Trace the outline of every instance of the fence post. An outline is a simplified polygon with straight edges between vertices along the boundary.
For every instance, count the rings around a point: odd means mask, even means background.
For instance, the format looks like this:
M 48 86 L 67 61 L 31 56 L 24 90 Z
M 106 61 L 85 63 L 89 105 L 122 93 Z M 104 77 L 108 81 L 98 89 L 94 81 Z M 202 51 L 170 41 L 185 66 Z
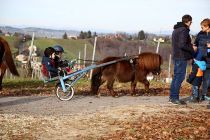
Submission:
M 94 63 L 95 53 L 96 48 L 97 36 L 95 37 L 94 46 L 92 58 L 92 65 Z M 90 75 L 90 79 L 92 79 L 92 71 L 94 70 L 91 70 Z
M 81 69 L 81 62 L 80 64 L 81 55 L 79 51 L 78 62 L 78 69 Z
M 84 52 L 84 68 L 86 64 L 86 60 L 85 62 L 86 58 L 86 53 L 87 47 L 85 43 Z
M 141 52 L 141 46 L 139 46 L 139 55 Z

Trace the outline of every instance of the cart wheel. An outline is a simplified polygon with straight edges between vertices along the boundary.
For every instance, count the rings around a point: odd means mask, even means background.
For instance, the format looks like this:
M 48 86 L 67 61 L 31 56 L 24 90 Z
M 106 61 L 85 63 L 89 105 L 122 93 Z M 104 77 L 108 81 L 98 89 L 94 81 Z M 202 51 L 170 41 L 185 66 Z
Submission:
M 56 91 L 56 95 L 59 99 L 63 101 L 67 101 L 71 99 L 72 98 L 74 94 L 74 91 L 73 86 L 72 88 L 69 84 L 65 83 L 65 88 L 68 90 L 65 92 L 63 91 L 61 86 L 59 84 L 57 87 Z

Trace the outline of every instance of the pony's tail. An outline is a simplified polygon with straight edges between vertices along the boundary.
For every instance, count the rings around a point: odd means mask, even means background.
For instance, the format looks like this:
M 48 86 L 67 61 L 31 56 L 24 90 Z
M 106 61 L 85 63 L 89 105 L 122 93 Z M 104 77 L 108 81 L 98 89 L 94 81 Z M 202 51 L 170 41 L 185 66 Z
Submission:
M 7 66 L 12 74 L 16 76 L 19 76 L 19 74 L 14 63 L 11 52 L 9 45 L 4 39 L 0 38 L 0 39 L 2 42 L 5 49 L 5 57 L 4 55 L 6 62 Z
M 101 84 L 101 81 L 102 71 L 100 67 L 99 68 L 93 69 L 91 81 L 91 94 L 96 95 L 97 95 L 99 88 Z

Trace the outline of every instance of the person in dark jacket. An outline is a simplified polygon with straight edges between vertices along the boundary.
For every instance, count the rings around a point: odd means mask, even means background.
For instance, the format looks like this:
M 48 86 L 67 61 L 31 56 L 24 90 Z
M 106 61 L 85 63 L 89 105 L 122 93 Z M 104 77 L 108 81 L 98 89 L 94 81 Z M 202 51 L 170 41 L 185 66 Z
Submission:
M 55 61 L 54 63 L 55 55 L 55 50 L 51 47 L 49 47 L 45 49 L 43 58 L 42 59 L 42 72 L 45 77 L 50 78 L 58 76 L 58 72 L 59 72 L 57 68 L 55 66 Z
M 201 27 L 202 29 L 198 34 L 196 37 L 196 39 L 194 43 L 194 45 L 203 50 L 205 59 L 206 59 L 206 63 L 207 67 L 205 72 L 204 70 L 203 82 L 202 87 L 202 95 L 201 93 L 200 100 L 202 101 L 206 99 L 207 100 L 209 100 L 209 97 L 207 96 L 208 88 L 209 83 L 210 85 L 209 79 L 210 81 L 210 19 L 204 19 L 201 23 Z
M 55 66 L 56 68 L 60 68 L 65 72 L 63 73 L 67 74 L 71 73 L 74 66 L 76 62 L 75 60 L 70 61 L 66 60 L 62 60 L 62 56 L 64 52 L 64 50 L 62 46 L 60 45 L 54 45 L 53 47 L 55 51 L 55 60 L 54 58 L 55 62 Z
M 199 92 L 201 84 L 202 84 L 203 74 L 206 69 L 206 62 L 204 60 L 203 55 L 201 49 L 198 49 L 196 53 L 196 55 L 194 61 L 192 63 L 192 70 L 187 80 L 188 83 L 192 84 L 192 95 L 190 99 L 190 102 L 198 102 L 199 100 L 199 94 L 200 96 Z
M 63 47 L 59 45 L 57 45 L 53 46 L 53 47 L 55 51 L 55 64 L 56 68 L 61 67 L 67 67 L 68 65 L 68 61 L 66 60 L 62 60 L 62 55 L 64 52 L 64 51 Z
M 179 93 L 181 85 L 185 77 L 186 73 L 187 61 L 191 59 L 192 59 L 197 47 L 194 47 L 191 43 L 191 39 L 189 33 L 190 29 L 189 29 L 192 22 L 192 17 L 189 15 L 184 15 L 182 18 L 182 22 L 178 22 L 175 26 L 174 24 L 174 30 L 172 34 L 172 45 L 173 51 L 174 71 L 174 76 L 171 85 L 170 89 L 170 93 L 169 102 L 175 104 L 180 104 L 178 105 L 185 104 L 187 104 L 183 101 L 180 101 L 179 98 Z

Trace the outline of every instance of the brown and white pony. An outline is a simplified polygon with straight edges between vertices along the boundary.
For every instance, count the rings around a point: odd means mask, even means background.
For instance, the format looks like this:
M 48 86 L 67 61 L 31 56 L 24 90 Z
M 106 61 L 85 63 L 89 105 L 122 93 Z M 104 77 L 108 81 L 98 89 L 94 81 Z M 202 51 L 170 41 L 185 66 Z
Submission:
M 158 54 L 147 52 L 143 53 L 141 53 L 137 58 L 133 59 L 133 64 L 132 62 L 131 64 L 129 60 L 124 60 L 113 64 L 102 67 L 97 68 L 93 70 L 93 73 L 91 81 L 91 93 L 94 95 L 101 95 L 98 92 L 99 88 L 103 83 L 107 81 L 107 87 L 110 92 L 111 96 L 117 96 L 113 89 L 113 85 L 115 81 L 122 82 L 122 83 L 131 82 L 131 95 L 135 95 L 135 89 L 137 82 L 140 82 L 144 84 L 146 90 L 149 90 L 149 82 L 146 77 L 151 72 L 155 75 L 159 75 L 161 71 L 162 57 Z M 114 60 L 120 59 L 122 57 L 108 57 L 99 62 L 99 64 L 107 62 Z
M 19 74 L 14 63 L 11 52 L 9 45 L 7 41 L 1 37 L 0 38 L 0 91 L 2 88 L 2 80 L 5 73 L 7 67 L 8 67 L 11 73 L 16 76 L 19 76 Z

